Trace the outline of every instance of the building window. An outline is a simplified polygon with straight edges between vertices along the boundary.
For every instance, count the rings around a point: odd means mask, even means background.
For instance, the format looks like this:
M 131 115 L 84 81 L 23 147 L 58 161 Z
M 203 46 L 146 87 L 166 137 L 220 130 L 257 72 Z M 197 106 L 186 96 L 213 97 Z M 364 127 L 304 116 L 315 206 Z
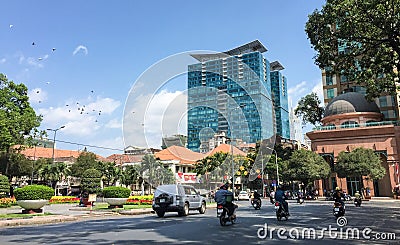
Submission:
M 379 103 L 380 107 L 387 107 L 387 97 L 385 96 L 381 96 L 383 97 L 379 97 Z
M 359 127 L 359 124 L 357 122 L 353 121 L 347 121 L 341 124 L 341 128 L 352 128 Z
M 333 85 L 333 79 L 331 75 L 327 75 L 326 78 L 326 85 L 329 85 L 327 86 L 332 85 Z
M 330 99 L 331 99 L 335 97 L 334 93 L 334 89 L 332 87 L 331 89 L 327 89 L 327 98 Z

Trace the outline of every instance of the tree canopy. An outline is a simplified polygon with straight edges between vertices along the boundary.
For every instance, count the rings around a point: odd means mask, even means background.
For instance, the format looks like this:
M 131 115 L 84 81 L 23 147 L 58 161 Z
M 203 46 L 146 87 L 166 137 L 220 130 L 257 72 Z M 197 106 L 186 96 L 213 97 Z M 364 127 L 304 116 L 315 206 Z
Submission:
M 326 178 L 328 177 L 331 171 L 329 164 L 324 160 L 321 156 L 314 152 L 302 149 L 294 151 L 292 155 L 288 161 L 287 171 L 286 176 L 291 180 L 297 180 L 303 182 L 305 186 L 311 183 L 316 180 Z
M 10 173 L 11 169 L 19 166 L 11 166 L 11 163 L 8 158 L 12 152 L 12 146 L 25 144 L 26 140 L 39 133 L 38 128 L 42 119 L 42 116 L 37 116 L 33 108 L 30 106 L 28 94 L 28 88 L 23 84 L 17 84 L 12 81 L 9 81 L 6 76 L 0 73 L 0 152 L 5 152 L 5 159 L 2 163 L 5 175 L 12 177 Z
M 310 123 L 314 125 L 322 123 L 321 122 L 321 120 L 323 116 L 324 111 L 324 107 L 320 106 L 321 102 L 316 93 L 312 91 L 312 93 L 307 95 L 304 97 L 302 97 L 298 103 L 298 105 L 295 109 L 295 115 L 300 116 L 302 119 L 303 123 Z
M 387 92 L 394 93 L 396 89 L 395 82 L 399 80 L 400 61 L 399 57 L 400 51 L 400 0 L 387 0 L 383 1 L 369 0 L 362 1 L 356 0 L 328 0 L 321 10 L 315 10 L 308 18 L 305 29 L 312 46 L 317 52 L 315 58 L 315 62 L 321 69 L 325 69 L 329 75 L 329 73 L 341 74 L 347 76 L 348 80 L 363 83 L 367 90 L 367 96 L 369 99 L 377 97 L 383 92 Z
M 372 179 L 379 179 L 383 178 L 386 173 L 385 168 L 381 166 L 381 162 L 379 156 L 371 149 L 361 148 L 357 148 L 350 152 L 345 152 L 343 151 L 339 153 L 335 166 L 335 171 L 340 178 L 349 177 L 349 176 L 353 177 L 368 176 Z
M 82 152 L 79 156 L 76 161 L 71 167 L 71 175 L 77 177 L 82 177 L 82 175 L 85 170 L 93 168 L 98 169 L 100 168 L 98 163 L 96 154 L 95 154 L 91 152 Z

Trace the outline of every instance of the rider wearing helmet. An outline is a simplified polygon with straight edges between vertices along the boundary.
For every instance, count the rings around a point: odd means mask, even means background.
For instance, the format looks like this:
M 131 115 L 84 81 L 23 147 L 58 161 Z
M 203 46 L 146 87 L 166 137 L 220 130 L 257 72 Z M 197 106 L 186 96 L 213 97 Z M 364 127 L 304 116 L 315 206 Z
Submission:
M 228 216 L 231 216 L 234 212 L 234 211 L 238 206 L 233 204 L 232 202 L 233 200 L 233 194 L 232 192 L 228 190 L 229 184 L 225 184 L 220 187 L 220 189 L 215 193 L 215 197 L 214 199 L 218 205 L 219 204 L 220 204 L 228 208 L 229 211 Z M 226 197 L 230 197 L 229 199 Z
M 334 201 L 337 202 L 341 203 L 343 207 L 345 207 L 344 200 L 345 196 L 344 196 L 343 192 L 342 192 L 340 187 L 336 187 L 335 189 L 335 193 L 333 195 Z
M 286 213 L 288 216 L 290 215 L 289 212 L 288 204 L 285 199 L 286 199 L 286 196 L 281 186 L 277 186 L 277 190 L 275 194 L 275 200 L 281 203 L 286 212 Z

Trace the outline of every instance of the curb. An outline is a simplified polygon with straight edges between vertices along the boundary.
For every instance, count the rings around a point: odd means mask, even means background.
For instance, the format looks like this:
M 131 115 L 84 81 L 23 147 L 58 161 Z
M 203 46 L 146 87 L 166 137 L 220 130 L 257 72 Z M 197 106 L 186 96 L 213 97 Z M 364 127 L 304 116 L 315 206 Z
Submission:
M 24 225 L 43 224 L 54 223 L 58 223 L 70 221 L 75 221 L 79 219 L 76 217 L 59 215 L 55 215 L 53 216 L 42 216 L 34 217 L 27 219 L 16 219 L 4 220 L 0 220 L 0 227 L 23 226 L 21 225 Z

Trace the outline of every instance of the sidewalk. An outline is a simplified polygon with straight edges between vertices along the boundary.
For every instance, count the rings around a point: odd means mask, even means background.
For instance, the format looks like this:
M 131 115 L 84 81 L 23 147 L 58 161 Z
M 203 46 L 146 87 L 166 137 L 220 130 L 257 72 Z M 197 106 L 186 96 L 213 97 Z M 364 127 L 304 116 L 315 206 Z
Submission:
M 122 215 L 131 215 L 150 214 L 152 210 L 151 208 L 147 208 L 126 210 L 122 210 L 118 212 L 106 210 L 90 210 L 90 207 L 80 207 L 75 204 L 51 204 L 43 207 L 43 212 L 52 214 L 54 215 L 40 216 L 29 216 L 25 218 L 0 219 L 0 227 L 5 227 L 27 225 L 33 225 L 55 223 L 75 221 L 88 219 L 99 218 L 103 218 L 112 216 L 119 217 Z M 11 214 L 22 213 L 22 209 L 18 206 L 13 206 L 9 208 L 0 208 L 0 214 Z

